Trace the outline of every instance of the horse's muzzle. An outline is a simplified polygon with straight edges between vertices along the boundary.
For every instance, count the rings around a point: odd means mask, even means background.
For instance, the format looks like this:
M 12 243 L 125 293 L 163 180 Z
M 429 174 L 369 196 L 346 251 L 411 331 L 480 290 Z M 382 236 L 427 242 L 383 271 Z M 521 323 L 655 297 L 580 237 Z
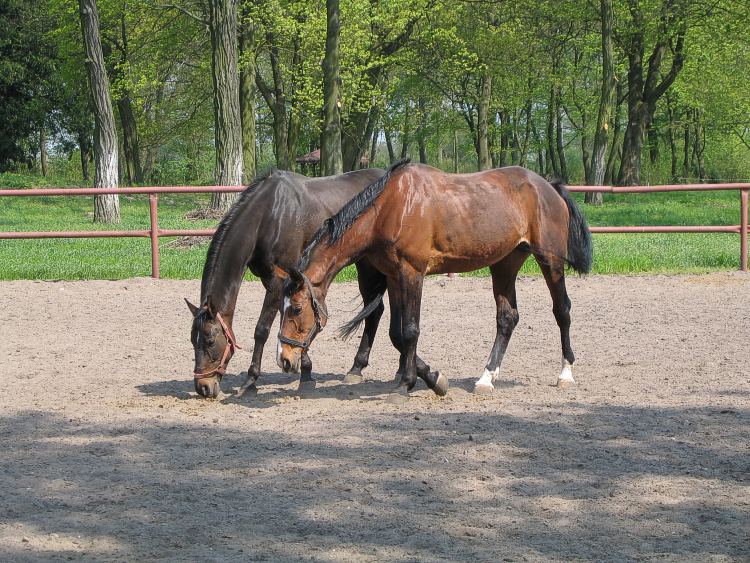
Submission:
M 219 378 L 215 376 L 209 376 L 211 377 L 199 378 L 194 379 L 194 383 L 195 391 L 200 395 L 207 398 L 216 398 L 220 392 Z

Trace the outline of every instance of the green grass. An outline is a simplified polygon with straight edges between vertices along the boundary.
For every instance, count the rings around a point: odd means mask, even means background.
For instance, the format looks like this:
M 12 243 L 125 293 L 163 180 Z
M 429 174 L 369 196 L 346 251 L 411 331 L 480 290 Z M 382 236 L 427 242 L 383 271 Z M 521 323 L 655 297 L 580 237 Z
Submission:
M 0 280 L 29 279 L 116 279 L 150 275 L 151 261 L 149 240 L 145 238 L 95 239 L 0 240 Z M 602 234 L 594 236 L 595 250 L 594 273 L 674 273 L 737 269 L 739 265 L 739 237 L 732 234 Z M 584 206 L 584 212 L 592 225 L 718 225 L 739 223 L 739 197 L 736 191 L 709 193 L 626 194 L 607 197 L 603 207 Z M 0 198 L 0 231 L 136 229 L 148 229 L 148 196 L 121 197 L 122 225 L 109 227 L 93 224 L 91 217 L 92 203 L 89 197 Z M 170 246 L 171 238 L 160 239 L 161 277 L 176 279 L 195 279 L 200 277 L 208 243 L 187 250 Z M 190 221 L 183 218 L 188 211 L 208 205 L 208 195 L 161 195 L 159 209 L 159 223 L 162 228 L 203 228 L 215 225 L 217 221 Z M 25 188 L 34 179 L 29 177 L 12 178 L 0 174 L 0 186 Z M 533 260 L 528 260 L 521 273 L 535 274 L 539 271 Z M 350 267 L 340 274 L 339 279 L 353 279 L 356 273 Z M 486 269 L 468 275 L 487 275 Z

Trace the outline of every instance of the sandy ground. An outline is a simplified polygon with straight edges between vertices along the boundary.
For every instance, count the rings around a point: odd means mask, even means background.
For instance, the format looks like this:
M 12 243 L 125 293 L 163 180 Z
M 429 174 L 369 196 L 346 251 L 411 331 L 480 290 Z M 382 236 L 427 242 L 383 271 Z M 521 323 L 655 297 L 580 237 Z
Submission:
M 398 363 L 383 320 L 364 385 L 343 386 L 338 382 L 350 365 L 357 342 L 336 340 L 334 331 L 358 306 L 354 284 L 335 285 L 328 300 L 333 322 L 317 339 L 311 351 L 319 387 L 311 398 L 299 399 L 293 377 L 279 373 L 273 360 L 275 339 L 267 344 L 261 390 L 256 398 L 235 399 L 230 395 L 250 361 L 251 336 L 262 298 L 262 286 L 249 282 L 242 290 L 235 331 L 245 347 L 231 362 L 221 401 L 198 399 L 192 391 L 190 316 L 181 298 L 198 299 L 199 283 L 142 279 L 84 282 L 7 282 L 0 284 L 2 393 L 0 397 L 0 560 L 24 561 L 58 559 L 203 561 L 284 560 L 500 561 L 593 560 L 747 561 L 750 557 L 750 275 L 725 273 L 700 276 L 571 278 L 576 389 L 555 389 L 560 352 L 550 299 L 542 279 L 519 280 L 520 321 L 503 364 L 499 389 L 488 398 L 470 393 L 495 337 L 490 279 L 432 278 L 425 288 L 420 355 L 451 379 L 448 397 L 438 399 L 421 384 L 405 406 L 384 402 Z

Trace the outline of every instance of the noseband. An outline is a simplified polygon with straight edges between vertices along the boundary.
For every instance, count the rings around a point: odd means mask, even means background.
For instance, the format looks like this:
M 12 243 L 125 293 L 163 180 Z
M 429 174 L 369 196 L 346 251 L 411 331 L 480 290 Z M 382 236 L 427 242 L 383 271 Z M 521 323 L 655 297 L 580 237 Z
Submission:
M 221 327 L 227 342 L 219 365 L 213 369 L 202 373 L 194 372 L 194 379 L 199 379 L 211 376 L 217 373 L 222 376 L 225 374 L 230 355 L 233 355 L 235 350 L 242 348 L 237 342 L 232 330 L 226 323 L 219 312 L 215 316 Z
M 315 297 L 313 292 L 312 285 L 308 278 L 303 274 L 301 274 L 309 293 L 315 320 L 315 325 L 303 341 L 290 338 L 283 335 L 280 328 L 278 336 L 278 340 L 282 343 L 295 347 L 301 348 L 303 352 L 306 352 L 315 336 L 322 330 L 321 315 L 328 319 L 328 313 L 325 305 L 320 303 Z M 283 317 L 282 324 L 283 326 Z

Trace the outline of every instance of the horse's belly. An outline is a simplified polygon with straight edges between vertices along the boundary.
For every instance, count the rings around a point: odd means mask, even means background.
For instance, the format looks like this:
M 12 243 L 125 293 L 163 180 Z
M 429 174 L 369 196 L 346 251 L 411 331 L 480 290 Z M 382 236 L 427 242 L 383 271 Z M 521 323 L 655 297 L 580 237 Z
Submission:
M 431 254 L 426 273 L 431 274 L 468 272 L 492 265 L 503 259 L 515 249 L 522 241 L 517 238 L 512 240 L 496 241 L 495 244 L 478 245 L 471 248 L 465 248 L 457 247 L 441 249 L 435 248 Z

